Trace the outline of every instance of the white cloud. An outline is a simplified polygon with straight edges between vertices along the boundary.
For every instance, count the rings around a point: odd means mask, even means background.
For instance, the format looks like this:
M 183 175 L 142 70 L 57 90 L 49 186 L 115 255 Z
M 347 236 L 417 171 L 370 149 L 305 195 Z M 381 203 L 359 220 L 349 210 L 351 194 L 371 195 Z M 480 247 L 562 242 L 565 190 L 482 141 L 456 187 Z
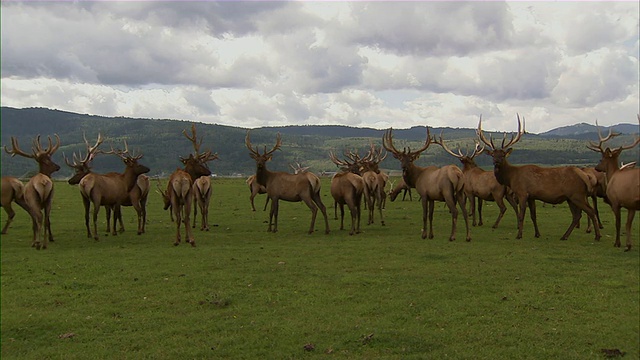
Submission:
M 482 113 L 486 129 L 512 130 L 516 113 L 526 115 L 531 133 L 577 122 L 590 122 L 598 118 L 602 125 L 634 121 L 640 105 L 638 82 L 638 15 L 638 2 L 193 2 L 169 2 L 2 2 L 2 105 L 18 107 L 41 106 L 97 115 L 184 119 L 250 127 L 292 124 L 340 124 L 381 128 L 419 125 L 473 127 Z

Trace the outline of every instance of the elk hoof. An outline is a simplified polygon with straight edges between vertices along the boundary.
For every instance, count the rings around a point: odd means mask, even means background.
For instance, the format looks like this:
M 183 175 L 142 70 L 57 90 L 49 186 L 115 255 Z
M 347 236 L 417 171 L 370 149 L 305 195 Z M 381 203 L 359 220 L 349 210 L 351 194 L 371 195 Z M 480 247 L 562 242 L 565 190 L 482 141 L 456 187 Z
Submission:
M 466 240 L 468 242 L 472 241 L 471 240 L 471 237 L 467 237 Z
M 625 252 L 627 252 L 631 250 L 631 245 L 628 245 L 625 250 Z
M 172 245 L 177 246 L 181 243 L 177 242 L 173 242 L 175 243 Z
M 196 247 L 196 245 L 195 241 L 192 240 L 190 243 L 192 247 Z
M 427 236 L 424 232 L 421 236 L 422 239 L 426 239 L 427 237 Z

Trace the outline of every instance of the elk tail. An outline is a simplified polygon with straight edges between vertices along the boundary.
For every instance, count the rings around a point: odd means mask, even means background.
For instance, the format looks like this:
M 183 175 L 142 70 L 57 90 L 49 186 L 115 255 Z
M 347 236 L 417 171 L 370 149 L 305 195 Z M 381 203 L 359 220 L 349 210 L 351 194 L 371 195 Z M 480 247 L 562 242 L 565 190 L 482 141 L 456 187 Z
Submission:
M 453 167 L 450 169 L 452 170 L 447 172 L 449 179 L 451 182 L 456 193 L 458 193 L 463 190 L 464 186 L 463 175 L 462 171 L 458 168 L 457 167 Z
M 587 187 L 587 191 L 589 194 L 593 193 L 594 189 L 594 187 L 597 183 L 597 179 L 593 176 L 586 173 L 578 168 L 573 168 L 574 172 L 577 174 Z
M 15 199 L 18 200 L 22 200 L 24 196 L 24 185 L 21 181 L 17 180 L 18 181 L 12 181 L 11 184 L 12 190 L 14 194 Z

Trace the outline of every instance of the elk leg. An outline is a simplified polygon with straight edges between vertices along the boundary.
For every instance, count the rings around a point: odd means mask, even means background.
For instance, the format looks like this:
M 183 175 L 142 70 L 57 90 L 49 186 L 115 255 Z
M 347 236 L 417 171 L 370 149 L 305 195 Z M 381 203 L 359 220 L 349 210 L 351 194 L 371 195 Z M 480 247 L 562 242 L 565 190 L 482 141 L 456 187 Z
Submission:
M 325 223 L 325 234 L 329 234 L 330 232 L 328 217 L 326 209 L 326 207 L 323 203 L 319 192 L 314 194 L 312 199 L 313 201 L 317 206 L 320 210 L 323 215 Z
M 483 199 L 479 198 L 478 199 L 478 216 L 479 220 L 478 222 L 478 226 L 482 226 L 483 224 L 482 211 L 483 203 Z
M 433 229 L 433 225 L 434 207 L 435 203 L 433 200 L 429 200 L 429 220 L 428 218 L 429 226 L 429 236 L 428 234 L 429 239 L 433 239 L 434 237 Z
M 338 206 L 338 202 L 334 200 L 334 220 L 338 220 L 337 210 Z M 342 225 L 341 226 L 340 230 L 343 230 Z
M 173 206 L 173 204 L 172 203 L 172 208 L 176 222 L 176 229 L 177 227 L 176 235 L 176 239 L 174 243 L 174 246 L 178 246 L 181 242 L 181 238 L 180 229 L 182 221 L 182 205 Z M 188 228 L 190 224 L 187 223 L 186 226 Z
M 457 223 L 458 211 L 456 205 L 456 203 L 454 199 L 446 199 L 446 204 L 449 209 L 452 219 L 452 226 L 450 238 L 449 241 L 454 241 L 456 237 L 456 231 Z M 466 209 L 465 212 L 466 214 Z
M 561 238 L 561 240 L 567 240 L 569 236 L 573 230 L 579 223 L 581 216 L 581 210 L 572 201 L 568 201 L 568 203 L 570 210 L 572 214 L 572 221 L 569 227 L 565 233 Z
M 635 209 L 629 208 L 628 211 L 627 215 L 626 230 L 626 237 L 627 239 L 625 252 L 630 251 L 632 246 L 631 239 L 632 222 L 633 222 L 635 215 Z
M 89 218 L 90 208 L 90 204 L 91 204 L 89 199 L 83 196 L 83 201 L 85 212 L 85 223 L 87 234 L 87 238 L 91 238 L 92 236 L 90 228 Z
M 263 210 L 264 211 L 266 211 L 267 205 L 269 204 L 270 198 L 268 197 L 267 196 Z
M 530 211 L 530 216 L 534 226 L 535 236 L 536 238 L 540 238 L 540 234 L 537 222 L 537 217 L 535 200 L 533 199 L 528 199 L 528 203 Z M 524 220 L 524 215 L 523 217 L 523 222 Z
M 118 231 L 119 233 L 123 233 L 125 231 L 122 217 L 122 213 L 121 211 L 122 209 L 120 205 L 116 205 L 114 212 L 114 220 L 113 225 L 114 235 L 117 235 L 116 230 L 116 220 L 117 220 L 120 226 L 119 230 Z
M 194 211 L 193 219 L 192 228 L 196 228 L 196 224 L 198 209 L 199 204 L 200 200 L 199 197 L 194 203 L 193 205 Z M 197 196 L 196 194 L 194 197 Z
M 108 236 L 111 232 L 111 207 L 109 206 L 105 206 L 106 216 L 106 221 L 107 225 L 106 232 L 106 236 Z
M 140 206 L 142 215 L 142 219 L 141 232 L 144 233 L 146 232 L 146 199 L 140 201 Z
M 356 233 L 360 233 L 361 231 L 360 225 L 361 219 L 361 203 L 360 199 L 358 199 L 355 204 L 355 215 L 357 223 L 356 228 Z
M 192 247 L 196 247 L 192 229 L 190 226 L 190 207 L 192 206 L 197 207 L 196 205 L 192 203 L 191 199 L 187 199 L 187 200 L 184 207 L 184 220 L 186 235 L 186 240 Z
M 472 217 L 472 226 L 477 226 L 476 217 L 476 212 L 475 205 L 476 207 L 475 197 L 473 196 L 468 196 L 469 203 L 470 207 L 470 214 Z
M 518 232 L 516 238 L 517 239 L 522 239 L 524 218 L 526 214 L 526 210 L 528 202 L 527 198 L 525 197 L 526 198 L 521 198 L 519 199 L 520 209 L 518 213 L 517 211 Z
M 462 213 L 464 221 L 465 221 L 466 233 L 466 240 L 467 242 L 471 241 L 471 238 L 469 226 L 469 220 L 467 211 L 466 206 L 466 198 L 464 194 L 460 193 L 458 196 L 458 202 L 461 208 Z
M 340 212 L 340 230 L 344 230 L 343 221 L 344 223 L 344 206 L 342 203 L 338 203 L 337 201 L 335 202 L 334 203 L 334 209 L 339 206 Z M 337 215 L 336 213 L 336 218 L 334 219 L 337 219 Z
M 314 233 L 315 222 L 317 214 L 318 208 L 310 199 L 306 200 L 303 200 L 310 209 L 312 213 L 310 228 L 308 232 L 310 234 Z
M 619 247 L 621 246 L 620 239 L 621 219 L 621 209 L 619 205 L 615 205 L 611 204 L 612 209 L 614 213 L 616 230 L 616 239 L 614 245 L 615 247 Z
M 427 226 L 428 213 L 429 213 L 427 200 L 426 197 L 422 197 L 421 202 L 422 202 L 423 212 L 423 224 L 421 237 L 423 239 L 427 238 L 428 231 Z
M 42 223 L 42 215 L 40 211 L 38 210 L 31 209 L 29 213 L 32 219 L 32 228 L 33 234 L 32 247 L 34 247 L 39 250 L 41 246 L 39 239 L 40 239 L 40 234 L 41 228 L 40 224 Z
M 277 198 L 273 199 L 272 200 L 271 210 L 270 212 L 269 223 L 268 232 L 273 232 L 273 233 L 277 232 L 277 227 L 278 209 L 279 201 Z
M 6 212 L 8 216 L 8 218 L 2 230 L 1 234 L 6 234 L 9 226 L 15 216 L 15 213 L 12 208 L 10 202 L 9 205 L 5 207 L 4 207 Z
M 52 200 L 52 195 L 45 204 L 44 209 L 44 224 L 43 249 L 46 249 L 49 241 L 52 242 L 54 241 L 51 229 L 50 219 Z
M 500 210 L 499 214 L 492 228 L 497 228 L 507 209 L 502 197 L 498 196 L 495 196 L 496 201 L 495 201 Z
M 382 226 L 385 226 L 385 224 L 383 216 L 383 212 L 382 212 L 384 205 L 384 197 L 380 198 L 382 199 L 377 199 L 379 200 L 379 204 L 378 208 L 380 215 L 380 221 Z
M 597 218 L 599 230 L 604 228 L 600 219 L 599 214 L 597 203 L 597 196 L 594 196 L 592 197 L 593 201 L 593 207 L 595 214 L 596 218 Z M 594 225 L 595 227 L 595 224 Z
M 100 207 L 99 203 L 97 202 L 93 202 L 94 206 L 92 219 L 93 223 L 94 236 L 94 240 L 99 240 L 97 229 L 97 220 Z

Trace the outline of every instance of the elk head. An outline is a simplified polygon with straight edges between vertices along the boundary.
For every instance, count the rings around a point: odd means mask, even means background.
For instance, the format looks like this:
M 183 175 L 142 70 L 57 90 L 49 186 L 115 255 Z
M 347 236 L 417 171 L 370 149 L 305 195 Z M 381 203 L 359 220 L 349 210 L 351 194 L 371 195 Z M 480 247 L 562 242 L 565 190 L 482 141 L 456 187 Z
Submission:
M 276 143 L 271 150 L 267 151 L 265 146 L 262 154 L 261 155 L 257 146 L 256 146 L 254 150 L 250 140 L 250 130 L 248 130 L 245 140 L 245 144 L 250 151 L 250 155 L 256 162 L 258 172 L 266 170 L 266 163 L 272 159 L 273 153 L 277 150 L 279 150 L 282 144 L 281 135 L 282 134 L 278 133 L 276 139 Z
M 367 155 L 362 160 L 363 168 L 360 170 L 364 172 L 368 171 L 372 171 L 378 174 L 380 173 L 379 166 L 380 162 L 384 160 L 388 154 L 385 152 L 383 156 L 382 151 L 382 146 L 376 150 L 376 148 L 372 141 L 370 144 L 370 149 Z
M 477 140 L 475 143 L 475 148 L 472 153 L 469 153 L 468 148 L 464 155 L 458 147 L 458 154 L 454 153 L 445 143 L 441 132 L 439 139 L 436 140 L 434 135 L 433 142 L 441 146 L 446 152 L 455 157 L 458 158 L 465 168 L 476 167 L 474 159 L 477 155 L 481 154 L 484 150 L 484 146 L 481 146 Z
M 204 153 L 200 153 L 200 147 L 204 138 L 202 138 L 198 142 L 196 131 L 195 124 L 192 124 L 191 132 L 192 132 L 191 136 L 187 134 L 186 129 L 182 132 L 185 137 L 192 142 L 194 149 L 194 153 L 187 158 L 180 157 L 181 162 L 185 165 L 184 170 L 192 177 L 192 183 L 196 179 L 202 176 L 207 176 L 211 175 L 211 171 L 208 167 L 207 162 L 218 159 L 218 154 L 208 151 Z
M 432 141 L 429 128 L 427 126 L 427 134 L 425 144 L 419 149 L 415 151 L 411 151 L 410 147 L 405 147 L 401 153 L 393 144 L 393 139 L 392 128 L 386 131 L 383 137 L 383 146 L 387 151 L 392 153 L 395 158 L 399 160 L 404 171 L 406 171 L 416 159 L 418 159 L 421 153 L 428 148 Z
M 52 173 L 56 172 L 60 169 L 59 165 L 52 161 L 51 157 L 60 146 L 60 141 L 59 136 L 55 134 L 57 144 L 53 145 L 51 137 L 48 135 L 48 147 L 43 150 L 40 140 L 40 134 L 33 141 L 31 154 L 26 153 L 20 149 L 17 139 L 15 137 L 11 137 L 12 145 L 12 150 L 10 150 L 5 146 L 4 148 L 6 152 L 12 156 L 19 155 L 28 158 L 34 159 L 39 165 L 39 172 L 50 177 Z
M 163 210 L 167 210 L 171 205 L 171 200 L 169 195 L 168 190 L 163 190 L 161 182 L 159 178 L 157 178 L 157 192 L 162 196 L 164 207 L 163 205 Z
M 339 167 L 342 171 L 346 172 L 350 172 L 355 174 L 360 175 L 361 165 L 361 159 L 357 152 L 349 151 L 344 150 L 345 159 L 342 160 L 338 159 L 336 155 L 331 151 L 329 154 L 331 161 Z
M 517 115 L 518 125 L 518 129 L 517 134 L 512 135 L 510 140 L 506 143 L 506 133 L 504 134 L 500 149 L 494 145 L 492 136 L 487 140 L 481 127 L 481 115 L 480 118 L 478 128 L 476 131 L 478 138 L 490 149 L 485 152 L 493 157 L 494 166 L 496 170 L 504 165 L 508 156 L 510 155 L 513 149 L 512 146 L 517 143 L 525 132 L 524 125 L 524 116 L 521 122 L 519 115 Z
M 150 169 L 144 165 L 137 162 L 144 156 L 141 154 L 130 154 L 126 140 L 124 140 L 125 150 L 115 150 L 112 148 L 110 152 L 97 151 L 100 153 L 108 154 L 112 154 L 116 155 L 121 158 L 126 167 L 125 174 L 130 173 L 135 175 L 135 178 L 142 174 L 150 171 Z M 135 181 L 133 181 L 131 187 L 136 186 L 135 185 Z M 129 191 L 132 189 L 130 188 L 127 190 Z
M 102 143 L 104 139 L 102 137 L 99 132 L 97 140 L 94 146 L 90 146 L 85 134 L 83 134 L 83 138 L 87 149 L 87 154 L 82 158 L 80 151 L 77 157 L 74 151 L 73 156 L 73 161 L 71 164 L 66 156 L 63 157 L 67 165 L 75 170 L 75 174 L 68 181 L 69 184 L 74 185 L 78 184 L 82 178 L 91 172 L 91 168 L 90 163 L 94 158 L 97 153 L 98 148 Z
M 603 148 L 603 144 L 613 138 L 613 137 L 621 135 L 620 133 L 613 133 L 611 127 L 607 136 L 603 138 L 600 128 L 596 120 L 596 125 L 598 133 L 599 141 L 597 144 L 590 141 L 587 147 L 591 150 L 602 154 L 602 158 L 595 168 L 596 170 L 604 172 L 610 167 L 614 167 L 618 170 L 618 165 L 617 165 L 619 156 L 623 150 L 631 149 L 640 143 L 640 137 L 637 137 L 633 143 L 629 145 L 623 145 L 617 148 L 612 149 L 608 147 Z M 631 164 L 623 164 L 621 168 L 632 166 Z M 638 115 L 638 120 L 640 124 L 640 115 Z

